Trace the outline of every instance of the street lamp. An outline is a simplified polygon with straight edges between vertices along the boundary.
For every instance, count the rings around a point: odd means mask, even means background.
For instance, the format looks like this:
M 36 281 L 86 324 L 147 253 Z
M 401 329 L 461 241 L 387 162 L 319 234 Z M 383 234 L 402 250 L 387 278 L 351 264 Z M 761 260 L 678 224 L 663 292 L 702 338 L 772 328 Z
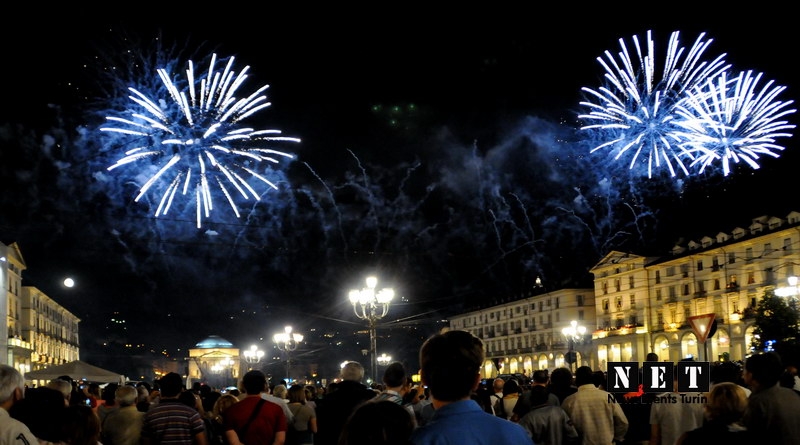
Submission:
M 390 362 L 391 364 L 392 357 L 387 355 L 383 352 L 377 359 L 378 362 L 380 366 L 388 366 Z
M 774 292 L 775 295 L 781 297 L 798 297 L 800 293 L 800 288 L 798 287 L 799 281 L 798 276 L 787 276 L 787 282 L 790 286 L 776 288 Z
M 566 338 L 568 340 L 569 348 L 567 355 L 566 360 L 570 365 L 570 369 L 572 369 L 572 364 L 576 362 L 577 355 L 574 349 L 574 343 L 577 341 L 582 340 L 586 332 L 586 327 L 578 325 L 576 320 L 571 321 L 570 326 L 562 328 L 562 333 Z
M 275 334 L 273 338 L 279 350 L 286 353 L 286 362 L 287 384 L 291 382 L 290 375 L 290 352 L 296 350 L 298 345 L 303 339 L 303 335 L 292 331 L 292 327 L 287 325 L 282 333 Z
M 249 350 L 245 350 L 243 353 L 245 360 L 248 364 L 256 364 L 260 362 L 264 355 L 264 352 L 258 349 L 256 345 L 251 345 Z
M 227 386 L 231 379 L 234 379 L 233 372 L 233 367 L 236 363 L 233 359 L 229 358 L 222 358 L 212 365 L 210 369 L 213 373 L 219 375 L 223 387 Z
M 394 290 L 390 288 L 385 288 L 376 292 L 376 288 L 378 280 L 375 276 L 366 277 L 366 287 L 359 290 L 349 290 L 349 299 L 353 307 L 357 317 L 368 322 L 370 339 L 371 369 L 373 381 L 379 381 L 377 374 L 376 339 L 376 322 L 387 315 L 390 303 L 394 296 Z

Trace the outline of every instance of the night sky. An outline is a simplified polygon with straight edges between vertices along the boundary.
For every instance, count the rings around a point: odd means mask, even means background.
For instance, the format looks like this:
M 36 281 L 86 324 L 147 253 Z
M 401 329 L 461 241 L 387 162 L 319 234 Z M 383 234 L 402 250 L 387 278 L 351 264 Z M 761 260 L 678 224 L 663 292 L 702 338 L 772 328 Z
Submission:
M 728 177 L 641 180 L 599 193 L 596 185 L 610 162 L 599 153 L 590 155 L 575 131 L 582 86 L 599 87 L 603 70 L 595 58 L 619 48 L 618 41 L 653 30 L 659 55 L 672 31 L 681 31 L 681 43 L 688 48 L 702 31 L 713 41 L 707 54 L 722 54 L 739 70 L 753 69 L 787 87 L 782 100 L 797 98 L 792 65 L 798 42 L 788 15 L 766 10 L 717 16 L 676 10 L 672 17 L 607 10 L 576 13 L 559 6 L 550 12 L 497 10 L 437 14 L 416 12 L 382 13 L 337 11 L 309 15 L 276 11 L 263 19 L 238 9 L 236 19 L 172 20 L 144 26 L 132 18 L 125 23 L 82 20 L 36 21 L 1 31 L 8 50 L 0 124 L 1 241 L 18 242 L 27 263 L 26 284 L 35 285 L 82 319 L 81 357 L 96 362 L 110 359 L 103 343 L 124 340 L 173 354 L 214 333 L 243 346 L 263 338 L 263 345 L 287 323 L 299 331 L 330 330 L 349 333 L 361 326 L 347 300 L 347 289 L 360 286 L 367 273 L 378 273 L 380 285 L 393 286 L 402 301 L 392 307 L 385 334 L 402 330 L 424 338 L 449 314 L 523 294 L 541 277 L 547 290 L 592 283 L 587 270 L 611 249 L 662 255 L 681 238 L 711 235 L 743 225 L 763 214 L 783 216 L 797 207 L 785 191 L 798 158 L 795 138 L 780 141 L 787 148 L 779 159 L 764 159 L 760 171 L 741 167 Z M 156 61 L 159 50 L 198 61 L 210 53 L 236 57 L 236 67 L 251 66 L 245 93 L 267 83 L 271 107 L 258 114 L 257 122 L 303 140 L 290 148 L 297 158 L 274 167 L 279 187 L 238 219 L 222 210 L 197 230 L 193 218 L 181 214 L 155 219 L 148 204 L 133 202 L 135 168 L 103 173 L 116 153 L 99 136 L 100 116 L 128 105 L 125 79 L 158 78 L 148 64 L 126 64 L 134 60 Z M 115 311 L 128 322 L 125 336 L 112 336 L 107 323 Z M 60 285 L 67 276 L 77 280 L 74 289 Z

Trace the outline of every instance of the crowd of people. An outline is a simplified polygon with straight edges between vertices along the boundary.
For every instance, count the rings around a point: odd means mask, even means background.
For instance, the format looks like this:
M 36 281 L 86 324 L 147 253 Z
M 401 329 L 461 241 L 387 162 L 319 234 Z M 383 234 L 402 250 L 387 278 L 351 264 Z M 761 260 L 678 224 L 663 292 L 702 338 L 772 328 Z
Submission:
M 611 393 L 605 390 L 606 374 L 586 366 L 532 372 L 530 381 L 480 378 L 485 349 L 481 340 L 467 332 L 453 330 L 432 336 L 424 342 L 419 352 L 421 385 L 415 385 L 402 362 L 387 365 L 381 383 L 364 385 L 364 368 L 359 362 L 348 362 L 342 367 L 340 379 L 321 389 L 312 385 L 270 385 L 264 372 L 251 370 L 241 378 L 239 389 L 223 392 L 199 383 L 187 389 L 179 373 L 169 373 L 153 384 L 109 385 L 79 384 L 66 375 L 38 388 L 26 388 L 23 375 L 11 367 L 0 364 L 0 445 L 261 445 L 432 445 L 436 444 L 637 445 L 694 445 L 718 440 L 728 445 L 749 444 L 762 440 L 770 444 L 800 444 L 800 380 L 776 353 L 753 354 L 741 366 L 729 362 L 712 365 L 710 391 L 696 395 L 679 393 L 675 384 L 672 393 Z M 656 355 L 648 355 L 647 361 L 659 360 Z

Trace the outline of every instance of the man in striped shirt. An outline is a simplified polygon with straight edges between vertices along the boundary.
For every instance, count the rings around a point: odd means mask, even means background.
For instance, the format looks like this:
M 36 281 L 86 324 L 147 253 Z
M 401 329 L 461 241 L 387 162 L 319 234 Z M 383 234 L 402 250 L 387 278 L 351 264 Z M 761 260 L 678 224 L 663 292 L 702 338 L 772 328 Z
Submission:
M 160 401 L 149 409 L 145 415 L 142 431 L 142 445 L 207 445 L 207 438 L 203 420 L 197 410 L 182 403 L 178 397 L 185 387 L 179 374 L 173 372 L 166 375 L 159 380 L 161 394 Z

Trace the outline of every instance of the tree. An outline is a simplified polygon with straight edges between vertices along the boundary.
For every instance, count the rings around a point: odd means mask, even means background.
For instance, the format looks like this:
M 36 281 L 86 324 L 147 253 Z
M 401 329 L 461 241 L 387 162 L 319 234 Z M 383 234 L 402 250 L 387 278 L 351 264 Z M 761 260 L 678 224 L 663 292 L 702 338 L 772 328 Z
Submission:
M 760 352 L 772 348 L 781 356 L 784 364 L 797 363 L 800 356 L 800 318 L 798 311 L 798 300 L 793 297 L 777 297 L 772 290 L 765 292 L 764 296 L 757 304 L 755 310 L 755 326 L 752 346 Z

